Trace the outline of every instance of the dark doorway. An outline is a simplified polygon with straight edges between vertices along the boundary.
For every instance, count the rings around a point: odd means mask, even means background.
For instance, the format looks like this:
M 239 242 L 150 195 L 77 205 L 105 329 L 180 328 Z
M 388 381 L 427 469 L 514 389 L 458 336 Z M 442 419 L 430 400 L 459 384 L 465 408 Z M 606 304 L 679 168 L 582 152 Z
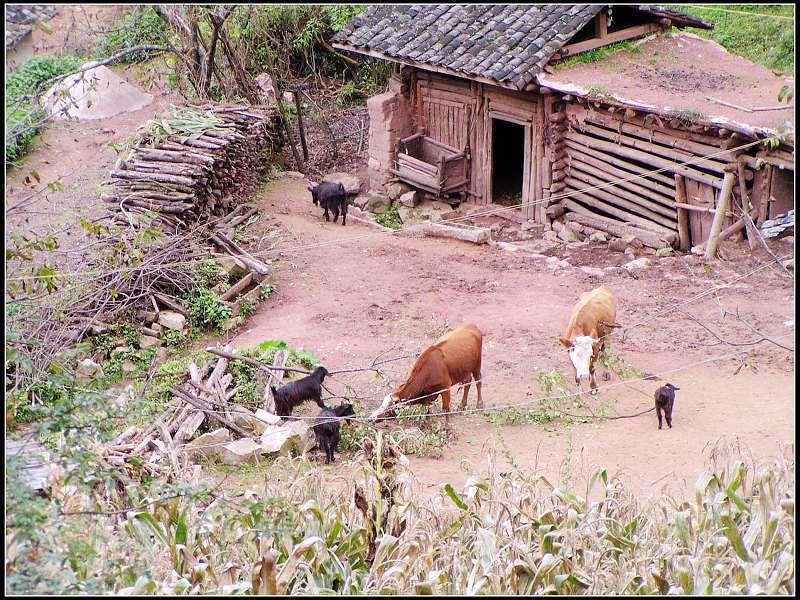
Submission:
M 525 126 L 498 119 L 492 119 L 492 202 L 507 206 L 522 203 L 524 169 L 525 139 Z

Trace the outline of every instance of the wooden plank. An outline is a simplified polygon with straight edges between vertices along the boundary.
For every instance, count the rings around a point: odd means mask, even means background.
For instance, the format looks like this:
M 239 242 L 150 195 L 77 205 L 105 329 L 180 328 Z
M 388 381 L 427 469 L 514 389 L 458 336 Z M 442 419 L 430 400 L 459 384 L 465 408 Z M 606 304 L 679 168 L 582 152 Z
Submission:
M 686 252 L 691 248 L 691 233 L 689 223 L 689 215 L 687 211 L 680 208 L 676 208 L 678 233 L 679 239 L 679 250 Z M 686 204 L 686 186 L 684 176 L 675 173 L 675 204 Z
M 579 53 L 624 40 L 637 38 L 662 29 L 661 25 L 654 23 L 645 23 L 647 24 L 638 25 L 607 34 L 606 36 L 564 46 L 561 51 L 561 58 L 574 55 Z
M 565 137 L 586 145 L 601 149 L 621 157 L 633 159 L 653 167 L 668 169 L 674 173 L 678 173 L 716 188 L 721 188 L 721 180 L 686 166 L 681 166 L 674 161 L 666 159 L 644 151 L 597 139 L 575 131 L 568 131 Z
M 590 165 L 577 158 L 570 163 L 572 171 L 581 171 L 591 175 L 604 184 L 615 182 L 613 189 L 621 189 L 637 195 L 637 199 L 643 199 L 645 202 L 645 206 L 668 217 L 674 216 L 674 211 L 673 200 L 631 181 L 623 181 L 624 177 L 620 178 L 615 177 L 599 168 Z
M 641 174 L 641 168 L 615 156 L 592 149 L 574 140 L 566 139 L 565 145 L 568 155 L 572 156 L 577 152 L 607 165 L 613 165 L 630 172 L 629 174 L 621 175 L 621 177 L 627 177 L 631 174 Z M 648 182 L 656 182 L 664 184 L 668 186 L 673 184 L 673 180 L 669 177 L 662 173 L 651 173 L 647 175 L 647 179 L 637 180 Z
M 579 200 L 589 206 L 597 207 L 600 210 L 616 217 L 624 222 L 628 222 L 647 230 L 664 235 L 665 234 L 673 233 L 670 229 L 648 220 L 624 208 L 618 207 L 619 201 L 615 197 L 604 194 L 603 196 L 596 190 L 585 190 L 581 189 L 580 185 L 576 186 L 568 184 L 571 198 Z
M 585 181 L 576 177 L 580 173 L 574 172 L 564 180 L 567 186 L 583 192 L 627 211 L 633 216 L 641 217 L 662 226 L 669 231 L 676 226 L 676 222 L 671 219 L 658 214 L 644 207 L 640 204 L 623 197 L 618 193 L 623 190 L 591 189 L 595 184 L 590 181 Z M 587 176 L 586 179 L 594 179 Z M 585 186 L 588 182 L 589 186 Z
M 634 137 L 611 131 L 604 128 L 586 123 L 580 128 L 584 131 L 591 133 L 616 143 L 648 152 L 678 162 L 696 161 L 692 164 L 722 175 L 726 162 L 709 159 L 699 159 L 697 155 L 677 149 L 653 143 Z
M 701 156 L 725 152 L 719 145 L 711 145 L 679 137 L 674 129 L 666 131 L 649 127 L 639 123 L 633 122 L 624 117 L 624 111 L 612 114 L 605 112 L 596 111 L 578 104 L 571 103 L 568 107 L 567 114 L 580 122 L 587 122 L 602 126 L 647 140 L 657 142 L 668 147 L 674 147 Z M 735 156 L 731 152 L 720 154 L 718 160 L 727 161 L 735 160 Z M 719 138 L 713 138 L 718 144 Z
M 408 154 L 403 153 L 398 155 L 398 163 L 403 166 L 414 169 L 434 175 L 438 175 L 437 167 L 412 156 Z

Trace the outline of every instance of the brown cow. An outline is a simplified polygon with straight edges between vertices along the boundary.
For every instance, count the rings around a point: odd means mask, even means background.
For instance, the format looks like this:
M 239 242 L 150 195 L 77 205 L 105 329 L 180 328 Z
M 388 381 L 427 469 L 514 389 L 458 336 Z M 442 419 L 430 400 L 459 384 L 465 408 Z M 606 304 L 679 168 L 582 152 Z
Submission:
M 594 363 L 606 344 L 606 337 L 613 327 L 619 327 L 615 323 L 616 312 L 614 298 L 611 291 L 605 285 L 583 294 L 573 309 L 569 323 L 564 336 L 560 338 L 560 342 L 568 348 L 569 354 L 575 373 L 575 382 L 579 384 L 588 377 L 590 381 L 591 390 L 596 390 L 597 386 L 595 380 Z
M 477 388 L 477 407 L 482 409 L 481 379 L 482 333 L 474 324 L 465 324 L 449 332 L 421 353 L 417 359 L 407 380 L 391 394 L 386 396 L 381 405 L 371 414 L 371 418 L 376 418 L 390 411 L 390 406 L 399 403 L 406 405 L 432 402 L 441 394 L 443 412 L 447 413 L 450 409 L 450 388 L 457 384 L 465 384 L 461 405 L 461 410 L 465 409 L 471 380 L 474 380 Z

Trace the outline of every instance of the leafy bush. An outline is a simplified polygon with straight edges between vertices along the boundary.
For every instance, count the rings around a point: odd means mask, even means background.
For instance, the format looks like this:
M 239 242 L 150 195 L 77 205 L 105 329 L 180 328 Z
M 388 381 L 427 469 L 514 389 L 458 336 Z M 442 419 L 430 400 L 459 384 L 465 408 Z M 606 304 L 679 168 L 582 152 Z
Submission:
M 37 97 L 46 91 L 46 84 L 53 78 L 73 72 L 80 68 L 82 60 L 73 56 L 42 55 L 33 57 L 24 63 L 18 70 L 7 77 L 5 84 L 5 125 L 6 129 L 5 140 L 5 154 L 7 162 L 18 160 L 26 153 L 40 127 L 40 123 L 45 116 L 45 112 L 38 104 Z
M 386 210 L 375 214 L 375 220 L 379 224 L 392 229 L 400 229 L 402 225 L 402 221 L 399 214 L 399 204 L 393 204 Z
M 169 42 L 170 34 L 168 26 L 152 8 L 148 6 L 134 11 L 126 15 L 122 20 L 118 28 L 106 34 L 97 41 L 93 56 L 97 59 L 105 59 L 123 50 L 144 45 L 163 45 Z M 117 62 L 124 63 L 131 63 L 146 60 L 151 53 L 144 51 L 139 51 L 127 55 Z
M 203 328 L 212 328 L 220 332 L 223 330 L 224 323 L 231 315 L 231 307 L 223 302 L 215 292 L 207 289 L 200 289 L 183 297 L 192 325 Z

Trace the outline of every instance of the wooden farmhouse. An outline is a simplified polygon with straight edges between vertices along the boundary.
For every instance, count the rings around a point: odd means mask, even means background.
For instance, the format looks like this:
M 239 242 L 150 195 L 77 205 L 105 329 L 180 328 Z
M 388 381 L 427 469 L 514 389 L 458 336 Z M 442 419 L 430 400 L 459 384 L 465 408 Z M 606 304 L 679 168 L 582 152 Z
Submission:
M 636 231 L 657 246 L 665 241 L 684 250 L 706 242 L 717 205 L 725 195 L 724 236 L 744 230 L 743 204 L 758 224 L 794 207 L 794 109 L 777 99 L 784 80 L 767 69 L 730 54 L 716 43 L 679 30 L 686 27 L 710 29 L 707 23 L 676 11 L 640 5 L 376 5 L 368 8 L 334 37 L 334 47 L 396 63 L 387 92 L 369 99 L 369 184 L 377 192 L 396 179 L 438 197 L 482 205 L 517 205 L 517 220 L 544 223 L 561 216 L 610 230 Z M 571 56 L 624 40 L 639 41 L 596 62 L 566 61 Z M 780 135 L 780 145 L 768 148 L 762 140 Z

